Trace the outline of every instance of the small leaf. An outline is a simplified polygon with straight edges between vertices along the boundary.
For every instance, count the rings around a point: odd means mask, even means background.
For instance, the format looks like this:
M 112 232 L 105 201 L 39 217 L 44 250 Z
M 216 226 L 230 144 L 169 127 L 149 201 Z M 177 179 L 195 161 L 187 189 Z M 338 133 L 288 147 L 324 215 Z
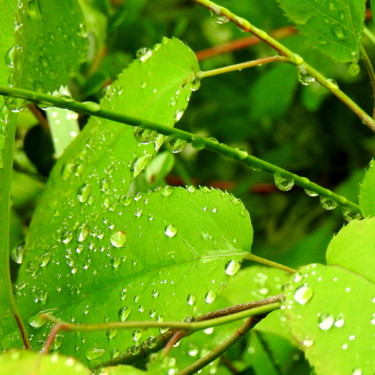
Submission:
M 362 276 L 375 284 L 375 259 L 374 255 L 375 243 L 375 218 L 368 218 L 360 221 L 354 220 L 340 230 L 338 234 L 333 238 L 328 247 L 326 255 L 327 263 L 331 265 L 337 265 L 354 272 Z
M 38 353 L 22 350 L 11 350 L 0 355 L 0 373 L 2 374 L 17 375 L 15 374 L 30 375 L 90 375 L 91 371 L 85 367 L 75 359 L 72 357 L 65 357 L 56 353 L 42 356 Z
M 326 1 L 312 0 L 307 1 L 283 0 L 278 0 L 281 7 L 289 18 L 298 25 L 298 28 L 307 39 L 311 45 L 328 55 L 338 62 L 357 62 L 359 55 L 360 39 L 364 24 L 366 0 L 358 0 L 354 1 L 350 0 L 330 0 Z
M 13 79 L 13 84 L 22 88 L 46 92 L 57 90 L 62 85 L 66 85 L 72 75 L 78 71 L 79 65 L 85 58 L 87 43 L 86 33 L 81 8 L 76 0 L 57 0 L 53 1 L 45 0 L 21 0 L 17 10 L 17 17 L 15 57 L 15 69 Z
M 300 269 L 292 278 L 285 291 L 285 300 L 283 304 L 283 308 L 294 336 L 301 346 L 317 375 L 348 374 L 370 374 L 375 367 L 374 353 L 375 317 L 374 313 L 375 291 L 375 285 L 361 276 L 343 268 L 335 266 L 325 266 L 318 264 L 311 264 Z
M 375 216 L 375 161 L 371 161 L 369 170 L 366 173 L 360 188 L 359 201 L 360 206 L 362 213 L 365 217 L 371 216 Z
M 33 337 L 32 344 L 37 349 L 51 326 L 38 318 L 38 313 L 47 310 L 62 320 L 83 323 L 115 321 L 168 320 L 180 321 L 185 317 L 199 315 L 208 311 L 228 279 L 238 271 L 241 260 L 250 249 L 252 241 L 252 229 L 248 214 L 241 203 L 229 194 L 216 190 L 188 190 L 166 186 L 155 193 L 139 194 L 116 201 L 108 210 L 94 212 L 69 230 L 61 232 L 51 228 L 51 235 L 57 239 L 49 243 L 41 242 L 33 247 L 22 267 L 18 282 L 25 285 L 18 293 L 18 302 L 25 320 L 29 322 L 29 334 Z M 64 333 L 58 343 L 60 352 L 67 354 L 75 354 L 81 361 L 96 365 L 103 362 L 135 345 L 134 351 L 151 336 L 158 336 L 159 330 L 109 330 L 105 332 Z

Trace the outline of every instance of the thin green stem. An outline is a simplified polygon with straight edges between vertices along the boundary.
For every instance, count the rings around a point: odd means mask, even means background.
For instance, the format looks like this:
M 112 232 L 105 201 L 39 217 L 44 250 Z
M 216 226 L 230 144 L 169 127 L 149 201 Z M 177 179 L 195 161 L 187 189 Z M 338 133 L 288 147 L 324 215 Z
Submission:
M 68 109 L 76 112 L 107 119 L 131 126 L 141 126 L 142 128 L 154 130 L 161 134 L 181 139 L 193 144 L 199 145 L 199 149 L 205 149 L 242 162 L 255 170 L 261 170 L 273 174 L 278 174 L 289 180 L 293 180 L 295 184 L 307 190 L 316 192 L 319 195 L 333 200 L 343 207 L 355 213 L 361 213 L 359 206 L 346 198 L 335 193 L 330 190 L 310 181 L 308 178 L 302 177 L 270 163 L 255 157 L 242 150 L 236 149 L 212 139 L 201 137 L 185 131 L 133 117 L 101 108 L 96 104 L 94 109 L 91 103 L 81 103 L 65 97 L 53 96 L 22 89 L 0 86 L 0 95 L 6 95 L 25 99 L 31 101 Z
M 261 257 L 255 255 L 251 253 L 247 255 L 246 255 L 244 259 L 256 262 L 271 267 L 280 269 L 289 273 L 294 273 L 297 271 L 296 270 L 287 266 L 277 263 Z
M 267 313 L 249 317 L 233 334 L 205 356 L 201 358 L 197 361 L 183 370 L 179 372 L 179 375 L 189 375 L 195 373 L 219 357 L 223 354 L 232 346 L 242 339 L 257 323 L 267 316 Z
M 272 56 L 255 60 L 223 67 L 207 71 L 201 71 L 197 73 L 197 77 L 201 79 L 207 77 L 214 76 L 231 72 L 236 71 L 241 71 L 242 69 L 260 66 L 263 65 L 274 62 L 290 62 L 288 58 L 283 56 L 277 55 L 276 56 Z
M 209 0 L 193 0 L 197 3 L 201 4 L 215 13 L 226 18 L 238 26 L 239 28 L 256 36 L 284 56 L 288 58 L 290 62 L 294 64 L 304 74 L 310 76 L 326 88 L 341 101 L 360 118 L 362 122 L 375 132 L 375 120 L 370 116 L 338 87 L 337 83 L 332 80 L 327 78 L 311 66 L 304 61 L 302 57 L 290 50 L 264 31 L 256 27 L 246 20 L 234 14 L 226 8 L 220 6 Z
M 3 149 L 0 149 L 0 216 L 1 220 L 0 231 L 0 256 L 1 262 L 0 266 L 1 278 L 2 290 L 7 290 L 7 296 L 1 294 L 4 299 L 2 302 L 4 310 L 8 308 L 15 319 L 23 340 L 24 346 L 28 350 L 30 346 L 24 325 L 14 298 L 10 272 L 9 255 L 9 244 L 10 214 L 11 207 L 10 198 L 10 193 L 12 177 L 13 159 L 13 152 L 16 124 L 16 116 L 11 113 L 7 117 L 7 123 L 0 121 L 0 132 L 1 136 L 5 136 Z
M 373 101 L 373 116 L 375 119 L 375 75 L 373 66 L 369 57 L 363 45 L 364 44 L 361 44 L 360 49 L 361 56 L 367 70 L 368 75 L 370 79 L 372 89 Z
M 375 36 L 366 26 L 363 30 L 364 35 L 371 41 L 374 46 L 375 44 Z

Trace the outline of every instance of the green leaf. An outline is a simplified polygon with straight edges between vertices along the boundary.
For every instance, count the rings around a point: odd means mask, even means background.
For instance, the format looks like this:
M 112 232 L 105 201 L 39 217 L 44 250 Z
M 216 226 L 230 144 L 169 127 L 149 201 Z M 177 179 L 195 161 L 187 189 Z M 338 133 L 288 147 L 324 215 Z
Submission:
M 371 161 L 369 170 L 366 173 L 360 188 L 359 201 L 360 206 L 362 213 L 365 217 L 371 216 L 375 216 L 375 161 Z
M 298 25 L 298 28 L 307 39 L 311 45 L 328 55 L 338 62 L 357 62 L 359 57 L 360 39 L 364 24 L 366 0 L 333 0 L 329 1 L 309 0 L 296 1 L 294 0 L 278 0 L 281 7 L 289 18 Z
M 59 375 L 90 375 L 92 372 L 72 357 L 65 357 L 56 353 L 42 356 L 38 353 L 29 351 L 11 350 L 0 355 L 0 374 L 19 375 L 52 375 L 50 374 Z
M 146 372 L 136 368 L 130 366 L 118 365 L 120 366 L 107 367 L 103 368 L 99 375 L 141 375 L 146 374 Z
M 86 35 L 82 12 L 77 0 L 58 0 L 54 1 L 44 0 L 22 0 L 18 8 L 16 34 L 15 65 L 13 84 L 23 88 L 47 92 L 56 90 L 62 85 L 66 85 L 70 77 L 78 71 L 80 63 L 85 59 L 87 44 Z
M 188 316 L 201 314 L 208 310 L 230 275 L 238 271 L 238 264 L 251 246 L 252 230 L 248 214 L 241 203 L 229 194 L 216 190 L 187 190 L 168 186 L 158 191 L 117 200 L 115 208 L 91 211 L 67 232 L 60 232 L 40 217 L 33 225 L 49 226 L 50 232 L 48 244 L 45 236 L 32 246 L 32 252 L 21 269 L 18 286 L 22 283 L 23 287 L 18 289 L 18 300 L 23 316 L 31 324 L 32 343 L 37 349 L 50 328 L 48 324 L 44 326 L 36 314 L 44 310 L 51 311 L 57 317 L 67 321 L 75 321 L 79 323 L 136 320 L 180 320 Z M 150 330 L 145 333 L 141 329 L 130 332 L 125 330 L 102 332 L 67 333 L 60 339 L 61 353 L 74 354 L 82 361 L 91 360 L 90 364 L 95 365 L 128 348 L 158 334 L 157 330 Z
M 258 121 L 264 118 L 278 118 L 282 116 L 288 108 L 291 103 L 297 84 L 297 76 L 295 68 L 290 65 L 284 65 L 280 64 L 259 77 L 251 87 L 250 90 L 250 118 L 255 121 Z
M 338 265 L 344 268 L 360 275 L 372 282 L 375 283 L 375 259 L 374 255 L 375 243 L 375 218 L 368 218 L 360 221 L 354 220 L 344 227 L 340 231 L 332 240 L 329 245 L 326 253 L 327 263 L 333 265 Z

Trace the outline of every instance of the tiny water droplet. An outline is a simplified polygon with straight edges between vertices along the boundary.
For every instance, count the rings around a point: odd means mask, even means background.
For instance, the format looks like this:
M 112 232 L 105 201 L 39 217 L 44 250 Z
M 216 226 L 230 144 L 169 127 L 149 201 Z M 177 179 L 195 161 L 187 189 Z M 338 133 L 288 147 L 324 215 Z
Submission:
M 298 303 L 302 305 L 304 305 L 310 301 L 313 296 L 313 289 L 306 284 L 304 284 L 296 289 L 294 295 L 294 300 Z
M 311 85 L 311 84 L 315 82 L 315 78 L 311 76 L 307 73 L 306 67 L 303 65 L 299 65 L 298 68 L 298 79 L 301 84 L 305 86 Z
M 160 191 L 162 196 L 166 197 L 171 195 L 174 191 L 173 187 L 169 185 L 167 185 L 162 188 L 161 189 Z
M 335 37 L 340 40 L 344 40 L 346 36 L 345 37 L 345 32 L 343 28 L 339 25 L 334 25 L 331 29 L 332 32 Z
M 350 375 L 362 375 L 362 370 L 358 368 L 355 368 L 352 370 L 352 374 Z
M 344 326 L 344 322 L 345 323 L 343 314 L 339 314 L 336 319 L 334 323 L 335 327 L 340 328 Z
M 282 176 L 278 173 L 275 173 L 274 176 L 274 181 L 277 188 L 282 191 L 288 191 L 292 189 L 294 185 L 294 179 L 286 178 Z
M 329 330 L 334 324 L 334 317 L 330 314 L 321 314 L 318 319 L 318 325 L 321 330 Z
M 117 335 L 117 330 L 115 329 L 109 329 L 106 333 L 106 335 L 108 339 L 109 340 L 110 340 L 114 339 Z
M 147 82 L 143 81 L 142 81 L 140 86 L 142 87 L 140 88 L 144 88 L 143 89 L 147 87 Z
M 95 348 L 96 347 L 92 348 L 91 348 L 86 351 L 86 357 L 88 360 L 92 360 L 96 359 L 100 357 L 105 353 L 105 349 Z
M 177 109 L 174 114 L 174 121 L 177 122 L 181 119 L 184 113 L 184 110 L 182 109 Z
M 319 195 L 319 194 L 314 191 L 313 191 L 306 189 L 305 188 L 305 192 L 308 196 L 313 197 L 315 197 Z
M 208 291 L 205 296 L 205 302 L 209 304 L 213 303 L 216 298 L 217 294 L 214 291 L 210 290 L 212 291 Z
M 126 306 L 125 306 L 121 308 L 120 309 L 118 312 L 118 316 L 121 322 L 126 321 L 129 316 L 130 316 L 132 309 L 130 307 Z
M 164 232 L 167 237 L 174 237 L 177 233 L 177 228 L 171 224 L 167 226 L 166 225 Z
M 72 232 L 68 231 L 66 231 L 62 233 L 61 238 L 61 242 L 65 244 L 69 244 L 72 240 L 73 239 L 73 235 Z
M 232 260 L 228 262 L 227 262 L 225 266 L 225 273 L 230 276 L 236 275 L 239 270 L 241 266 L 241 264 L 237 261 Z
M 151 336 L 145 341 L 145 345 L 147 348 L 151 348 L 151 349 L 156 347 L 157 343 L 157 338 L 155 336 Z
M 323 208 L 327 210 L 332 210 L 336 208 L 338 204 L 335 200 L 325 197 L 321 196 L 320 198 L 320 202 Z
M 124 247 L 124 246 L 127 241 L 127 236 L 126 232 L 122 231 L 118 231 L 111 234 L 110 240 L 111 244 L 116 247 Z
M 14 68 L 14 61 L 15 53 L 16 49 L 15 46 L 14 46 L 10 48 L 5 55 L 5 62 L 8 68 Z
M 84 184 L 78 189 L 77 194 L 77 199 L 81 202 L 83 203 L 87 201 L 91 194 L 92 188 L 90 184 Z
M 142 332 L 139 330 L 134 330 L 132 333 L 132 337 L 133 341 L 139 341 L 142 337 Z
M 144 48 L 140 48 L 136 53 L 136 57 L 142 62 L 144 62 L 149 59 L 152 55 L 152 50 L 148 48 L 142 47 Z

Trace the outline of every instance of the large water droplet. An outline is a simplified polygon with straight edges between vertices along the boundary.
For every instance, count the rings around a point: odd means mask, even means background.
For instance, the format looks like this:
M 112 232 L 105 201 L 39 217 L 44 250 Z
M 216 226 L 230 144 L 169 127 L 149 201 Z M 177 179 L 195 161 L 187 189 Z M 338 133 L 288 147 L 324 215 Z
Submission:
M 296 289 L 294 295 L 294 300 L 298 303 L 302 305 L 304 305 L 310 301 L 313 295 L 313 289 L 306 284 L 304 284 Z
M 334 317 L 330 314 L 321 314 L 318 319 L 318 325 L 321 330 L 329 330 L 334 324 Z
M 178 231 L 176 227 L 171 224 L 167 225 L 169 226 L 166 226 L 164 232 L 167 237 L 173 237 L 177 234 L 177 230 Z
M 239 270 L 241 266 L 241 264 L 237 261 L 232 260 L 228 262 L 227 262 L 225 266 L 225 273 L 230 276 L 232 276 L 236 274 Z
M 27 103 L 25 99 L 12 97 L 9 96 L 5 96 L 4 99 L 5 104 L 8 109 L 12 112 L 18 112 L 22 111 L 25 107 Z
M 130 316 L 132 309 L 130 307 L 126 306 L 123 306 L 118 312 L 118 316 L 121 322 L 126 321 L 129 316 Z
M 338 204 L 337 201 L 334 200 L 326 197 L 321 196 L 320 198 L 320 202 L 323 208 L 327 210 L 332 210 L 336 208 Z
M 125 244 L 127 240 L 127 236 L 126 232 L 122 231 L 118 231 L 111 234 L 110 240 L 111 244 L 116 247 L 124 247 Z
M 100 357 L 105 353 L 105 349 L 97 348 L 93 347 L 95 348 L 91 348 L 86 351 L 86 357 L 88 360 L 92 360 L 96 359 Z
M 141 144 L 147 144 L 152 142 L 153 141 L 154 141 L 158 134 L 155 130 L 140 128 L 142 127 L 136 127 L 134 130 L 134 135 L 137 141 Z
M 359 75 L 358 74 L 360 71 L 360 67 L 358 63 L 359 62 L 352 62 L 349 68 L 349 74 L 353 76 Z
M 342 211 L 343 216 L 346 221 L 349 222 L 356 219 L 358 220 L 362 217 L 360 213 L 358 212 L 353 211 L 347 208 L 343 208 Z
M 278 173 L 275 173 L 274 176 L 274 181 L 277 188 L 282 191 L 288 191 L 292 189 L 294 185 L 294 179 L 289 179 L 282 176 Z
M 186 141 L 185 140 L 172 137 L 168 137 L 166 141 L 166 145 L 169 150 L 173 153 L 177 153 L 181 152 L 186 145 Z

